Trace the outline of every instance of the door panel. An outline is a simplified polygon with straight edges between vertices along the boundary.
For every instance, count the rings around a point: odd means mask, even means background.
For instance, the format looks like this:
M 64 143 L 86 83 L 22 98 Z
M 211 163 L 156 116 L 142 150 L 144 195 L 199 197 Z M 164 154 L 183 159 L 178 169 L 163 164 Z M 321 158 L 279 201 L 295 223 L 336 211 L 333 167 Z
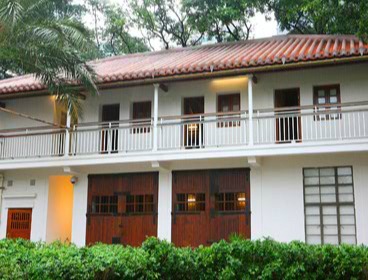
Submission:
M 172 230 L 172 239 L 175 245 L 180 246 L 190 246 L 195 247 L 207 243 L 209 226 L 209 210 L 208 206 L 209 202 L 209 179 L 207 171 L 181 171 L 179 172 L 173 172 L 173 182 L 172 186 L 173 190 L 173 207 Z M 201 205 L 197 201 L 197 197 L 195 197 L 196 201 L 194 203 L 193 200 L 195 195 L 205 197 L 201 199 Z M 205 208 L 202 207 L 203 201 Z M 188 200 L 192 200 L 189 204 Z
M 173 172 L 173 211 L 172 240 L 175 245 L 180 246 L 190 246 L 195 247 L 201 245 L 208 245 L 223 239 L 227 239 L 232 234 L 237 234 L 242 235 L 246 238 L 250 238 L 250 198 L 249 169 L 223 169 L 219 170 L 183 171 Z M 205 193 L 205 201 L 204 211 L 178 211 L 178 205 L 180 205 L 179 196 L 183 194 L 188 194 Z M 189 195 L 185 199 L 189 202 L 190 198 Z M 221 195 L 223 199 L 218 200 Z M 232 197 L 232 200 L 227 198 Z
M 8 209 L 7 230 L 7 238 L 21 238 L 29 240 L 30 238 L 31 231 L 32 209 L 30 208 L 26 208 L 22 209 Z
M 87 222 L 86 244 L 98 242 L 109 243 L 121 243 L 126 245 L 139 246 L 145 240 L 147 236 L 157 236 L 157 210 L 158 188 L 158 173 L 136 173 L 138 174 L 106 175 L 95 175 L 89 176 L 88 205 Z M 143 197 L 143 201 L 135 201 L 134 199 Z
M 300 95 L 299 88 L 293 89 L 275 90 L 275 109 L 285 108 L 278 111 L 276 115 L 276 143 L 288 143 L 292 141 L 302 141 L 301 124 L 301 118 L 297 116 L 293 116 L 297 110 L 294 108 L 298 108 L 300 105 Z M 287 109 L 292 108 L 294 109 Z
M 184 127 L 184 147 L 189 148 L 198 148 L 202 146 L 203 142 L 203 124 L 198 123 L 199 121 L 199 117 L 194 117 L 189 119 Z M 188 98 L 184 98 L 184 115 L 188 116 L 189 115 L 196 115 L 204 113 L 204 97 L 192 97 Z
M 117 152 L 118 150 L 118 131 L 117 127 L 119 126 L 118 123 L 113 123 L 119 121 L 120 117 L 120 105 L 118 104 L 114 104 L 110 105 L 103 105 L 102 110 L 102 117 L 101 121 L 104 123 L 112 123 L 112 125 L 110 129 L 107 124 L 105 126 L 104 124 L 104 129 L 102 132 L 102 140 L 101 138 L 102 145 L 101 150 L 103 152 Z
M 212 213 L 210 221 L 210 242 L 217 242 L 223 239 L 228 239 L 230 235 L 235 234 L 244 236 L 246 238 L 250 238 L 250 195 L 249 170 L 245 169 L 231 169 L 229 170 L 218 170 L 210 172 L 211 192 L 211 213 Z

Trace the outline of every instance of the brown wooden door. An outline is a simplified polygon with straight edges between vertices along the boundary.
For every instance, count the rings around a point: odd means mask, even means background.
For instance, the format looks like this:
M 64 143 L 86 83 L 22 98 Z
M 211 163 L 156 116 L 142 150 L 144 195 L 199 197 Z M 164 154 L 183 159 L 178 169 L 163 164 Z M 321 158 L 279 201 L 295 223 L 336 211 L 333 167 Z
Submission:
M 30 208 L 26 208 L 22 209 L 8 209 L 7 228 L 7 238 L 21 238 L 29 240 L 30 238 L 31 231 L 32 209 Z
M 86 244 L 101 242 L 110 244 L 115 243 L 135 246 L 139 246 L 145 240 L 147 236 L 157 236 L 157 212 L 158 190 L 158 173 L 137 173 L 135 174 L 103 175 L 95 175 L 89 176 L 88 202 L 87 223 Z
M 172 193 L 173 208 L 172 223 L 172 240 L 175 245 L 180 246 L 189 246 L 196 247 L 202 244 L 207 244 L 209 227 L 209 179 L 207 171 L 180 171 L 178 172 L 173 172 Z
M 107 124 L 104 124 L 104 128 L 105 128 L 102 133 L 102 152 L 117 152 L 118 150 L 118 128 L 117 130 L 118 124 L 115 122 L 119 121 L 120 117 L 120 105 L 118 104 L 113 104 L 111 105 L 103 105 L 102 110 L 102 117 L 101 121 Z M 112 127 L 110 129 L 108 124 L 106 123 L 112 123 Z
M 232 234 L 242 235 L 246 238 L 250 238 L 250 198 L 249 169 L 222 169 L 220 170 L 180 171 L 173 172 L 173 197 L 172 240 L 175 245 L 196 247 L 200 245 L 208 245 L 222 239 L 227 239 Z
M 195 116 L 188 118 L 187 124 L 184 127 L 184 146 L 187 148 L 198 148 L 202 146 L 203 142 L 203 124 L 199 124 L 200 118 Z M 204 97 L 192 97 L 188 98 L 184 98 L 184 115 L 188 116 L 189 115 L 193 115 L 204 114 Z
M 227 239 L 233 234 L 241 235 L 246 238 L 250 238 L 251 234 L 250 229 L 251 222 L 250 209 L 250 192 L 249 169 L 230 169 L 228 170 L 216 170 L 210 171 L 210 196 L 211 202 L 210 217 L 210 234 L 209 243 L 217 242 L 223 239 Z
M 282 110 L 277 110 L 276 117 L 276 143 L 288 143 L 292 141 L 301 141 L 302 137 L 301 128 L 301 119 L 297 113 L 299 112 L 298 107 L 300 107 L 300 92 L 299 88 L 290 89 L 275 90 L 275 108 Z

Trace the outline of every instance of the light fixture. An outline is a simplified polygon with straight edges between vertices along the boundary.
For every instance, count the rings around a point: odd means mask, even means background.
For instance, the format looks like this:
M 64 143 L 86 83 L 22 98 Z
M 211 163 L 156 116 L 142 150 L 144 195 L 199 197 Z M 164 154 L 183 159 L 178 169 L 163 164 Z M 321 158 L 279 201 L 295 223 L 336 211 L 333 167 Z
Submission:
M 194 131 L 198 129 L 198 128 L 197 124 L 189 124 L 188 127 L 189 132 L 190 131 Z
M 246 198 L 244 197 L 238 197 L 238 201 L 241 202 L 245 202 L 246 200 Z

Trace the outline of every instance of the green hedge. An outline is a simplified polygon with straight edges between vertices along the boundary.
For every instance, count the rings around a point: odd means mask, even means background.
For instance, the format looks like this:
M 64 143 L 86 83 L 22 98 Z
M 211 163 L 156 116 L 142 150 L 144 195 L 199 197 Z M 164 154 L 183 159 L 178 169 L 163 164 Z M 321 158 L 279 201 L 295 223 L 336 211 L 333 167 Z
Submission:
M 201 247 L 193 250 L 189 248 L 176 248 L 169 243 L 150 238 L 139 248 L 124 247 L 119 245 L 104 245 L 100 244 L 90 247 L 78 248 L 74 245 L 34 243 L 22 240 L 0 240 L 0 279 L 192 279 L 341 279 L 368 279 L 368 248 L 363 246 L 309 246 L 299 242 L 293 242 L 288 244 L 275 242 L 271 240 L 259 241 L 249 241 L 235 238 L 229 243 L 222 241 L 209 247 Z

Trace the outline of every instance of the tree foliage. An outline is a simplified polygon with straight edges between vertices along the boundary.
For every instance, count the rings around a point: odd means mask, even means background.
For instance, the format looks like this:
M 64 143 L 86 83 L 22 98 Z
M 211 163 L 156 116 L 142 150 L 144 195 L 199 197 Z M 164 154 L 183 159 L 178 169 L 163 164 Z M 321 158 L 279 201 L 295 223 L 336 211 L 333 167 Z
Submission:
M 230 41 L 247 40 L 250 35 L 252 27 L 250 20 L 254 15 L 257 7 L 258 2 L 254 0 L 236 0 L 231 1 L 225 0 L 183 0 L 183 4 L 192 26 L 196 26 L 201 32 L 206 33 L 207 36 L 215 38 L 217 42 Z
M 95 94 L 97 90 L 94 81 L 94 72 L 86 63 L 81 55 L 91 43 L 88 39 L 88 32 L 78 20 L 70 15 L 71 11 L 64 5 L 59 6 L 60 3 L 56 0 L 0 0 L 0 24 L 1 28 L 0 39 L 0 69 L 7 75 L 31 73 L 46 86 L 50 93 L 56 95 L 60 102 L 64 103 L 75 116 L 80 110 L 78 95 L 79 91 L 73 84 L 78 83 L 83 89 Z
M 184 6 L 182 5 L 180 1 L 172 0 L 141 0 L 143 1 L 130 0 L 129 4 L 132 10 L 132 21 L 142 32 L 147 38 L 150 43 L 152 39 L 159 39 L 166 50 L 173 44 L 179 45 L 183 47 L 186 47 L 190 45 L 196 45 L 200 43 L 203 36 L 204 32 L 199 30 L 196 25 L 189 23 L 189 18 Z
M 307 34 L 356 34 L 366 39 L 368 34 L 368 1 L 364 0 L 351 0 L 347 1 L 335 0 L 270 0 L 265 2 L 268 10 L 274 12 L 277 21 L 281 29 L 294 33 Z
M 115 5 L 105 1 L 93 0 L 87 0 L 85 6 L 87 10 L 93 19 L 92 36 L 95 42 L 97 51 L 96 56 L 101 57 L 125 54 L 148 51 L 149 49 L 145 43 L 145 39 L 132 35 L 133 26 L 127 15 L 127 9 L 125 9 L 120 5 Z

